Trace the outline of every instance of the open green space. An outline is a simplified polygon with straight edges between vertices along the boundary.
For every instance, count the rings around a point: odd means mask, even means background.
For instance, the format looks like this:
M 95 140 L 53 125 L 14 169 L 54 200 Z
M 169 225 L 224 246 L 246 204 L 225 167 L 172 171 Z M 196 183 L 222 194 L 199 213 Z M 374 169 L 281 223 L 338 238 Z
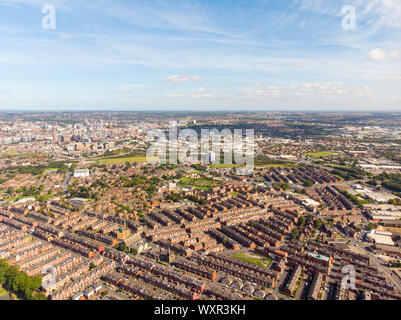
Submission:
M 54 196 L 53 194 L 44 194 L 40 195 L 24 196 L 13 197 L 4 199 L 6 201 L 18 201 L 23 199 L 34 198 L 38 201 L 42 202 Z
M 198 189 L 205 190 L 209 190 L 213 187 L 217 186 L 220 183 L 217 181 L 215 181 L 211 179 L 203 178 L 181 178 L 181 182 L 179 185 L 180 187 L 193 186 L 197 188 Z
M 284 163 L 280 164 L 270 164 L 260 165 L 256 165 L 256 167 L 274 168 L 288 168 L 297 167 L 298 165 L 294 163 Z
M 212 167 L 210 168 L 236 168 L 242 166 L 238 164 L 215 164 L 210 166 Z
M 236 259 L 241 261 L 246 262 L 259 266 L 263 267 L 264 266 L 269 266 L 271 262 L 272 261 L 267 258 L 261 257 L 262 258 L 251 257 L 244 253 L 238 253 L 231 256 Z
M 143 156 L 137 156 L 135 157 L 127 157 L 117 158 L 101 159 L 97 160 L 101 163 L 112 164 L 116 164 L 128 162 L 132 163 L 139 162 L 148 162 L 148 160 L 157 160 L 159 159 L 155 157 L 149 157 L 149 159 L 147 157 Z
M 313 158 L 330 157 L 338 154 L 338 153 L 327 151 L 319 151 L 321 152 L 306 153 L 305 155 Z
M 5 259 L 0 259 L 0 293 L 3 296 L 7 295 L 5 288 L 12 294 L 16 295 L 19 299 L 30 300 L 47 300 L 46 296 L 43 292 L 39 291 L 42 284 L 42 278 L 37 276 L 30 276 L 26 273 L 21 271 L 18 266 L 10 266 Z
M 36 153 L 32 152 L 34 153 L 15 153 L 17 154 L 9 153 L 1 155 L 1 158 L 45 158 L 46 156 L 46 154 L 42 153 Z
M 190 170 L 192 171 L 188 171 L 187 174 L 198 174 L 202 173 L 198 170 Z
M 335 164 L 331 163 L 323 163 L 324 166 L 333 167 L 331 168 L 345 169 L 349 168 L 348 166 L 344 165 Z
M 6 296 L 8 293 L 1 285 L 0 288 L 0 298 Z

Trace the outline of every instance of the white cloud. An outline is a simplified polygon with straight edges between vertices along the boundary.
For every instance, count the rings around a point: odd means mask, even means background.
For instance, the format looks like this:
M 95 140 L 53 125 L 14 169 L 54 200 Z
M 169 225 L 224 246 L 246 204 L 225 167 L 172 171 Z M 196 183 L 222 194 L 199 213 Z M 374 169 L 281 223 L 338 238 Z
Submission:
M 368 57 L 370 60 L 381 61 L 400 58 L 399 57 L 401 56 L 401 51 L 399 50 L 392 50 L 387 53 L 383 49 L 377 48 L 372 50 L 371 50 L 368 55 Z
M 186 94 L 184 93 L 168 93 L 164 96 L 168 99 L 178 99 L 185 98 L 186 96 Z
M 312 83 L 307 82 L 297 85 L 291 85 L 287 86 L 279 85 L 272 85 L 268 86 L 258 83 L 255 84 L 255 88 L 246 88 L 241 93 L 242 97 L 254 99 L 267 99 L 271 98 L 276 99 L 281 98 L 308 97 L 338 97 L 340 96 L 344 98 L 361 97 L 372 97 L 374 92 L 373 88 L 370 86 L 364 86 L 351 84 L 347 84 L 340 82 L 336 82 Z
M 377 48 L 372 50 L 371 50 L 368 55 L 368 58 L 371 60 L 381 61 L 386 59 L 387 55 L 386 54 L 382 49 Z
M 166 78 L 165 81 L 169 83 L 180 83 L 195 82 L 202 81 L 202 77 L 200 76 L 191 76 L 184 72 L 179 75 L 172 75 Z
M 180 99 L 188 97 L 190 98 L 197 99 L 211 99 L 216 98 L 216 96 L 213 92 L 201 87 L 195 90 L 193 90 L 188 93 L 181 92 L 169 93 L 165 94 L 165 98 L 170 99 Z
M 290 68 L 300 69 L 305 67 L 307 64 L 305 62 L 301 61 L 294 61 L 286 63 L 286 66 Z
M 60 36 L 60 40 L 64 40 L 62 41 L 73 39 L 73 35 L 69 34 L 61 34 Z
M 389 58 L 394 59 L 401 57 L 401 50 L 393 50 L 389 52 L 389 55 L 388 53 Z
M 391 74 L 387 75 L 386 79 L 392 81 L 401 81 L 401 74 Z
M 387 27 L 397 28 L 401 28 L 401 2 L 398 0 L 371 0 L 366 4 L 367 8 L 366 13 L 373 13 L 377 14 L 380 18 L 379 23 Z
M 214 93 L 203 88 L 199 88 L 199 89 L 192 91 L 191 90 L 190 96 L 193 98 L 198 99 L 202 99 L 207 98 L 211 99 L 216 97 Z
M 133 91 L 132 90 L 127 88 L 123 88 L 121 92 L 121 94 L 126 95 L 128 95 L 132 93 Z

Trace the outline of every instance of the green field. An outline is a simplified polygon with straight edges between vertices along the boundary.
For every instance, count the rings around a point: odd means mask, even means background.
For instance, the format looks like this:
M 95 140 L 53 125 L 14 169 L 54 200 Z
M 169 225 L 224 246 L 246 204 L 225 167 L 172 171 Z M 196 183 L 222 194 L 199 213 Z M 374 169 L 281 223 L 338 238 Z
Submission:
M 198 170 L 190 170 L 192 171 L 188 171 L 187 174 L 198 174 L 202 173 Z
M 128 162 L 132 163 L 139 162 L 148 162 L 148 158 L 144 156 L 139 156 L 135 157 L 117 158 L 103 159 L 97 160 L 101 163 L 112 164 L 116 164 Z M 154 157 L 150 157 L 149 160 L 158 160 L 158 158 Z
M 264 266 L 269 266 L 271 262 L 272 261 L 266 258 L 261 259 L 254 257 L 250 257 L 247 255 L 243 253 L 238 253 L 231 256 L 234 258 L 241 261 L 246 262 L 259 266 L 263 267 Z
M 42 153 L 25 153 L 15 154 L 9 153 L 1 156 L 1 158 L 17 158 L 15 157 L 22 158 L 20 157 L 29 158 L 45 158 L 46 156 L 46 154 Z
M 334 164 L 328 163 L 324 163 L 323 165 L 334 168 L 343 169 L 348 169 L 349 167 L 345 165 Z
M 179 185 L 180 187 L 193 186 L 197 188 L 198 189 L 205 190 L 209 190 L 213 187 L 217 186 L 219 183 L 216 181 L 211 180 L 202 178 L 195 179 L 191 178 L 181 178 L 181 182 Z
M 8 293 L 1 285 L 0 288 L 0 298 L 6 296 Z
M 274 168 L 289 168 L 296 167 L 299 165 L 292 163 L 286 163 L 282 164 L 270 164 L 260 165 L 256 165 L 256 167 Z
M 215 164 L 210 166 L 212 168 L 236 168 L 242 166 L 238 164 Z
M 327 151 L 320 151 L 322 152 L 306 153 L 305 155 L 313 158 L 330 157 L 338 154 L 338 153 Z

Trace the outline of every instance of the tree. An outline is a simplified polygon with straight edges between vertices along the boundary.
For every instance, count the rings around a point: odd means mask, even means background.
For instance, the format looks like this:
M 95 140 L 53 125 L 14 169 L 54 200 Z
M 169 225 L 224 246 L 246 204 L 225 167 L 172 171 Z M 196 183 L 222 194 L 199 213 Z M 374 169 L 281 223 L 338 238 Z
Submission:
M 117 250 L 128 253 L 129 251 L 129 247 L 128 249 L 127 245 L 123 242 L 118 245 L 117 246 Z
M 274 182 L 273 187 L 280 188 L 284 190 L 288 190 L 290 187 L 291 186 L 287 183 L 275 183 Z
M 315 227 L 316 229 L 320 229 L 322 227 L 323 223 L 321 219 L 316 219 L 314 222 Z
M 292 231 L 292 239 L 295 240 L 297 239 L 299 234 L 299 230 L 296 228 L 295 227 Z
M 47 296 L 42 292 L 35 292 L 37 293 L 33 294 L 30 300 L 48 300 Z
M 9 291 L 22 297 L 29 300 L 34 299 L 40 300 L 47 299 L 46 296 L 37 291 L 40 287 L 42 283 L 42 279 L 39 277 L 30 277 L 25 273 L 20 271 L 18 266 L 9 266 L 5 260 L 0 260 L 0 282 L 4 282 L 6 286 Z
M 314 182 L 310 180 L 305 180 L 303 184 L 304 187 L 312 187 L 314 184 Z
M 374 230 L 375 229 L 375 225 L 371 223 L 369 223 L 368 227 L 367 225 L 368 230 Z

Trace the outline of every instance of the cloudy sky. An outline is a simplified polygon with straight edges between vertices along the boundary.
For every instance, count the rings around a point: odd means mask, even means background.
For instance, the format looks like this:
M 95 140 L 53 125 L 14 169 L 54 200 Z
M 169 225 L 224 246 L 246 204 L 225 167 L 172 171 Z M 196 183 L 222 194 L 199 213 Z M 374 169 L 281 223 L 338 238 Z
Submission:
M 401 111 L 401 0 L 152 0 L 0 0 L 0 110 L 11 110 L 245 110 Z M 42 19 L 47 26 L 51 22 L 42 11 L 44 5 L 53 5 L 55 9 L 55 30 L 43 28 Z M 353 6 L 356 14 L 355 29 L 343 28 L 353 24 L 343 6 Z

